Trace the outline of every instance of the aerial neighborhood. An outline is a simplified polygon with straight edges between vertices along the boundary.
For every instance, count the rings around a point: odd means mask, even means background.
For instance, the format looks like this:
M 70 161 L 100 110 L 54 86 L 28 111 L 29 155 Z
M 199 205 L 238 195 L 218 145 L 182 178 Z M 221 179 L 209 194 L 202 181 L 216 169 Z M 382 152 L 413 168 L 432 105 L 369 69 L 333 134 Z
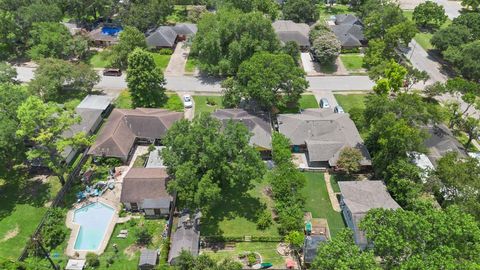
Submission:
M 480 269 L 480 2 L 469 0 L 366 0 L 362 1 L 278 0 L 22 0 L 0 0 L 0 241 L 0 269 L 13 270 L 61 269 L 168 270 L 312 269 L 319 270 L 358 270 Z

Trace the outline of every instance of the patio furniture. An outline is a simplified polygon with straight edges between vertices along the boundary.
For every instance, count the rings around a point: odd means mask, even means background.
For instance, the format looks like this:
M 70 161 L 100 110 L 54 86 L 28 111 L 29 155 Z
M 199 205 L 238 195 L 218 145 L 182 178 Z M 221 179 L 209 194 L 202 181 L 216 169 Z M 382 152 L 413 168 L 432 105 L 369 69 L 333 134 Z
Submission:
M 118 233 L 117 238 L 127 238 L 128 234 L 128 230 L 121 230 L 119 234 Z

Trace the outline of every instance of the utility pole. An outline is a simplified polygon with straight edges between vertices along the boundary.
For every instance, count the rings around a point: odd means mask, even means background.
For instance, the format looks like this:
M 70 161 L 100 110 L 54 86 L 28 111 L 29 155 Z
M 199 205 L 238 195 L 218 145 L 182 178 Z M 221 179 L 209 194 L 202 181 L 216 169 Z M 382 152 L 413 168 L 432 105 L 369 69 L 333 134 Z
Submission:
M 34 241 L 37 243 L 41 250 L 44 254 L 46 258 L 47 258 L 51 265 L 54 270 L 59 270 L 57 266 L 55 264 L 50 257 L 48 253 L 45 249 L 41 243 L 37 238 L 33 238 L 33 242 Z

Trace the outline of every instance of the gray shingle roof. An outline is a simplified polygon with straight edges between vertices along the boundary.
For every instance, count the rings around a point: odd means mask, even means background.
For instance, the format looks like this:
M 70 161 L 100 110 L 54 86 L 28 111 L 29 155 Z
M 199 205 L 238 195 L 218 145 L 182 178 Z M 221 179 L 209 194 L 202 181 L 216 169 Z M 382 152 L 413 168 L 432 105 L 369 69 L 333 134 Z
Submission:
M 176 35 L 195 35 L 197 32 L 197 26 L 196 24 L 186 23 L 180 23 L 173 26 L 173 30 L 178 34 Z
M 281 42 L 286 43 L 290 41 L 294 41 L 300 46 L 306 47 L 310 46 L 309 35 L 310 28 L 307 24 L 301 23 L 296 23 L 290 20 L 278 20 L 272 23 L 274 30 Z
M 157 264 L 158 254 L 156 250 L 144 249 L 141 250 L 141 251 L 139 263 L 138 265 L 140 266 L 144 266 L 149 265 L 154 266 Z
M 444 125 L 439 125 L 435 127 L 431 126 L 426 128 L 426 129 L 431 136 L 425 141 L 425 145 L 428 149 L 428 154 L 426 154 L 435 167 L 439 159 L 449 152 L 457 152 L 460 157 L 466 157 L 467 155 L 465 148 L 461 145 L 448 128 Z
M 222 121 L 224 125 L 230 120 L 241 122 L 247 127 L 252 134 L 252 136 L 250 139 L 250 144 L 261 147 L 265 149 L 271 149 L 271 126 L 269 121 L 266 116 L 260 115 L 255 115 L 246 111 L 242 109 L 220 109 L 214 112 L 212 116 Z
M 341 151 L 344 147 L 354 147 L 360 150 L 363 156 L 362 165 L 371 165 L 371 158 L 355 125 L 348 114 L 339 114 L 335 113 L 330 109 L 308 109 L 299 114 L 282 114 L 278 115 L 279 132 L 283 134 L 291 140 L 292 145 L 306 145 L 310 161 L 314 161 L 328 162 L 331 166 L 335 166 Z
M 342 46 L 347 47 L 357 47 L 362 45 L 362 42 L 365 42 L 365 38 L 363 33 L 363 29 L 361 26 L 353 24 L 342 24 L 340 25 L 335 25 L 331 26 L 331 29 L 337 38 L 340 42 Z
M 192 220 L 190 220 L 189 214 L 185 214 L 179 218 L 177 228 L 173 234 L 171 238 L 171 245 L 168 257 L 168 261 L 171 265 L 175 263 L 174 259 L 179 256 L 182 250 L 191 252 L 193 256 L 197 256 L 199 252 L 200 231 L 199 230 L 199 218 L 195 218 Z
M 91 109 L 106 110 L 111 103 L 113 99 L 113 97 L 104 95 L 87 95 L 77 107 L 77 109 Z
M 177 37 L 177 33 L 175 31 L 172 26 L 160 26 L 155 30 L 148 35 L 146 39 L 147 45 L 147 46 L 152 47 L 172 47 L 175 43 Z
M 362 23 L 359 18 L 352 14 L 339 14 L 335 16 L 335 24 L 339 25 L 342 24 L 357 24 L 362 25 Z
M 340 181 L 338 183 L 342 196 L 342 201 L 352 214 L 352 220 L 354 224 L 354 234 L 357 245 L 367 245 L 367 240 L 364 232 L 359 229 L 359 223 L 370 209 L 380 208 L 387 209 L 393 209 L 393 210 L 401 208 L 395 200 L 391 197 L 382 181 Z
M 89 150 L 89 154 L 99 156 L 117 157 L 127 161 L 130 150 L 133 146 L 136 138 L 153 139 L 161 139 L 173 123 L 178 120 L 183 118 L 183 113 L 179 112 L 174 112 L 163 109 L 157 109 L 138 108 L 134 109 L 114 109 L 105 125 L 98 136 L 94 144 Z

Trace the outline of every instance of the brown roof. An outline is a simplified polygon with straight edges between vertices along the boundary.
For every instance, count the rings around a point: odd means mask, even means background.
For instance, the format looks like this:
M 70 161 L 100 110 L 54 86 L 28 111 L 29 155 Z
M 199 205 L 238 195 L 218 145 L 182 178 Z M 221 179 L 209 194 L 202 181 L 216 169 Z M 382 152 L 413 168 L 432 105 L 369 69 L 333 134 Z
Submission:
M 174 112 L 163 109 L 154 109 L 139 108 L 135 109 L 114 109 L 97 138 L 93 146 L 89 149 L 89 154 L 99 156 L 117 157 L 127 161 L 128 155 L 135 142 L 135 138 L 152 139 L 161 139 L 172 125 L 176 121 L 183 118 L 183 113 L 179 112 Z
M 168 174 L 164 168 L 131 168 L 123 179 L 122 189 L 120 201 L 124 203 L 127 202 L 142 202 L 146 199 L 150 199 L 171 198 L 166 189 Z

